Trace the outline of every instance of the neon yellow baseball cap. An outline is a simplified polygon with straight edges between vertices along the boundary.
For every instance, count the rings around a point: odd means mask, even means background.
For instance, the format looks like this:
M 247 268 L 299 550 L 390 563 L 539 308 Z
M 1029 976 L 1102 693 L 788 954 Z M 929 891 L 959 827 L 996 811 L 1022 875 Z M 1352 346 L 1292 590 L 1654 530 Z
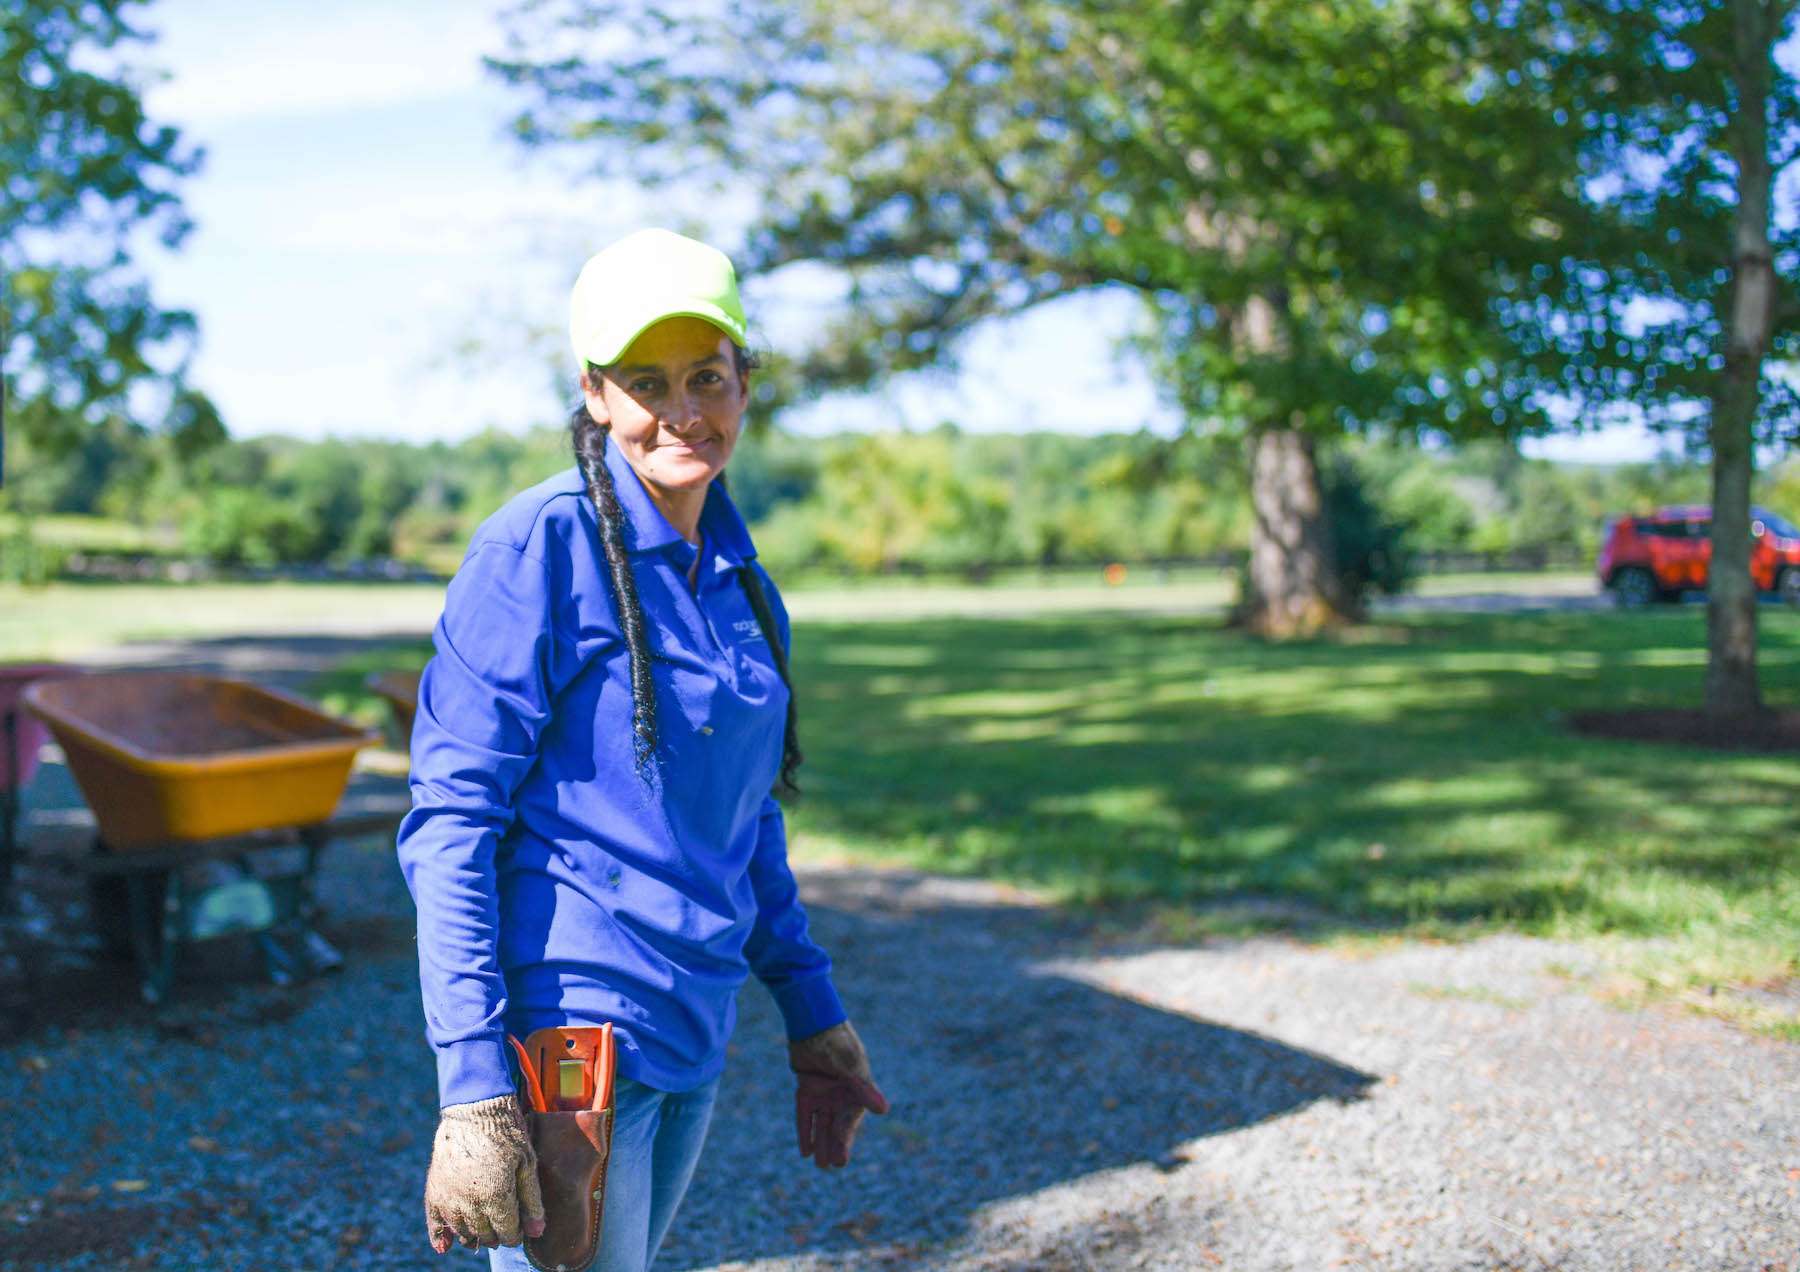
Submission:
M 580 361 L 604 367 L 615 363 L 640 333 L 657 321 L 674 316 L 693 316 L 713 323 L 741 347 L 747 345 L 747 325 L 732 264 L 722 252 L 696 240 L 663 229 L 649 228 L 625 235 L 590 258 L 581 269 L 571 294 L 570 332 L 574 352 Z

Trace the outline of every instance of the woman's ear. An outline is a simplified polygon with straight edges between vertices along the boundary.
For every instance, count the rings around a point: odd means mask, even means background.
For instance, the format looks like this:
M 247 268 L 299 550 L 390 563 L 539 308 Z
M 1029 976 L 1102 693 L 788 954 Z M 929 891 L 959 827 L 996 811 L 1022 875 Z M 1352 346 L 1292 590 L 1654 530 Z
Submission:
M 602 391 L 596 387 L 596 382 L 602 382 L 598 373 L 592 377 L 585 371 L 578 375 L 578 383 L 591 418 L 599 425 L 607 427 L 610 423 L 610 413 L 607 408 Z

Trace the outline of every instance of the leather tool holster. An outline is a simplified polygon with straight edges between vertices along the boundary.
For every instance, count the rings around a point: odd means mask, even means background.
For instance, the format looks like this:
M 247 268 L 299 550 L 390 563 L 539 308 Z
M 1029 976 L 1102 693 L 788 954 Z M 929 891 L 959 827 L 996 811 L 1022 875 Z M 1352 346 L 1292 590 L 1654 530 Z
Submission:
M 553 1082 L 558 1062 L 579 1059 L 594 1068 L 611 1060 L 600 1053 L 611 1041 L 600 1028 L 567 1026 L 535 1030 L 523 1044 L 538 1077 L 540 1090 L 548 1093 L 548 1109 L 528 1108 L 526 1117 L 537 1162 L 537 1174 L 545 1209 L 546 1227 L 542 1236 L 524 1240 L 528 1262 L 541 1272 L 579 1272 L 590 1267 L 597 1254 L 604 1210 L 606 1179 L 615 1109 L 609 1098 L 604 1108 L 556 1108 L 571 1101 L 558 1098 Z

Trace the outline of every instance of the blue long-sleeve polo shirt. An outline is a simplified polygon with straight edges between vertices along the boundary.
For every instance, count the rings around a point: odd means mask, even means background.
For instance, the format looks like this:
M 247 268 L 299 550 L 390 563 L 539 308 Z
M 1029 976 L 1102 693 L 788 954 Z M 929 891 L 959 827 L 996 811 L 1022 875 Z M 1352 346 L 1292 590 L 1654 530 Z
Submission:
M 704 503 L 696 585 L 686 579 L 696 553 L 662 515 L 614 444 L 606 459 L 627 523 L 624 539 L 649 633 L 657 707 L 657 763 L 646 778 L 633 762 L 629 669 L 590 497 L 575 465 L 514 497 L 479 527 L 451 584 L 420 685 L 411 746 L 411 806 L 396 835 L 399 863 L 414 900 L 426 1035 L 437 1056 L 440 1105 L 477 1101 L 513 1090 L 505 1038 L 548 1025 L 614 1023 L 623 1074 L 664 1091 L 688 1090 L 718 1075 L 735 1021 L 735 994 L 751 970 L 770 988 L 792 1038 L 804 1037 L 845 1020 L 825 952 L 811 940 L 787 857 L 782 809 L 768 794 L 779 770 L 788 694 L 736 572 L 757 569 L 787 647 L 788 616 L 723 485 L 712 483 Z

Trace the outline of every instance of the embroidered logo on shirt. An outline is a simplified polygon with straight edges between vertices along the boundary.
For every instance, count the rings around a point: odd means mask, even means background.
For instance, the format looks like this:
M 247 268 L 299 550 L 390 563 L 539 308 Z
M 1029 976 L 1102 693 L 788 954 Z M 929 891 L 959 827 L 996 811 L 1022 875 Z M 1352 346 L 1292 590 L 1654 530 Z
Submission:
M 756 641 L 765 639 L 761 631 L 760 626 L 753 618 L 745 620 L 737 620 L 732 623 L 732 628 L 739 639 L 744 642 Z

